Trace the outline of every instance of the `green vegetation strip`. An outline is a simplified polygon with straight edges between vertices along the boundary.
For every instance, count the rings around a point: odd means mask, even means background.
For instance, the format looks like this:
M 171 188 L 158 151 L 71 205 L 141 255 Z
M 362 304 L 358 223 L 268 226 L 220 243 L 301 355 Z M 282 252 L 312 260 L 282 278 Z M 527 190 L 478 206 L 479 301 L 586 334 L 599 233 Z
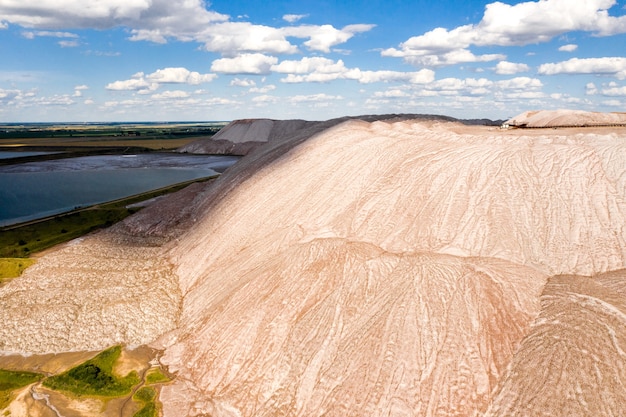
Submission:
M 0 283 L 5 279 L 12 278 L 20 276 L 23 271 L 29 266 L 34 263 L 34 260 L 26 258 L 0 258 Z
M 157 417 L 158 413 L 158 408 L 156 402 L 156 392 L 154 388 L 150 387 L 142 387 L 134 394 L 133 399 L 143 405 L 141 409 L 132 416 L 135 417 Z
M 146 375 L 145 380 L 146 385 L 150 385 L 169 382 L 170 378 L 164 374 L 160 368 L 153 368 L 148 371 Z
M 0 410 L 8 406 L 12 400 L 11 396 L 14 390 L 21 388 L 36 382 L 42 379 L 43 375 L 35 373 L 29 372 L 9 371 L 0 369 Z
M 179 190 L 194 182 L 209 180 L 216 177 L 211 177 L 204 179 L 190 181 L 142 194 L 87 208 L 79 209 L 66 214 L 61 214 L 44 219 L 30 222 L 15 226 L 0 228 L 0 258 L 26 258 L 31 254 L 84 235 L 94 230 L 110 226 L 139 210 L 139 208 L 126 208 L 127 205 L 143 201 Z
M 46 388 L 79 397 L 97 397 L 106 399 L 130 397 L 137 404 L 136 411 L 132 417 L 158 417 L 160 408 L 157 397 L 157 389 L 154 385 L 166 383 L 172 380 L 159 368 L 153 367 L 147 371 L 143 380 L 134 369 L 125 376 L 118 375 L 113 371 L 122 353 L 122 346 L 117 345 L 105 350 L 89 360 L 62 373 L 47 378 L 41 374 L 23 371 L 12 371 L 0 369 L 0 410 L 6 408 L 15 398 L 14 391 L 39 381 Z
M 67 392 L 80 396 L 92 396 L 115 397 L 122 396 L 130 394 L 132 387 L 140 383 L 140 379 L 136 371 L 133 371 L 124 377 L 120 377 L 114 374 L 113 369 L 115 363 L 121 355 L 121 346 L 115 346 L 102 352 L 92 359 L 65 372 L 47 379 L 42 383 L 46 387 L 55 390 Z

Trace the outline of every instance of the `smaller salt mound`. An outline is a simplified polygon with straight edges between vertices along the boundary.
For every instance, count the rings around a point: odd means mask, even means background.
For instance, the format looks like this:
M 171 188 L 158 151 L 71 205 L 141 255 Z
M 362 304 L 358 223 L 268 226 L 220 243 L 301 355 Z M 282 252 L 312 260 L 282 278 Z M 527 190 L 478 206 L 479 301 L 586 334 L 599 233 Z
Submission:
M 541 297 L 542 310 L 530 333 L 524 340 L 496 394 L 487 416 L 509 417 L 534 415 L 567 416 L 622 416 L 626 415 L 626 336 L 626 270 L 620 270 L 590 278 L 582 276 L 558 276 L 550 278 Z
M 303 120 L 281 120 L 259 119 L 246 119 L 233 121 L 222 129 L 214 136 L 210 138 L 204 138 L 190 143 L 178 149 L 179 152 L 211 154 L 222 154 L 245 155 L 258 146 L 272 140 L 276 140 L 291 135 L 296 131 L 315 123 L 317 123 Z
M 301 416 L 468 416 L 486 408 L 492 391 L 538 311 L 538 297 L 546 278 L 535 270 L 496 259 L 460 258 L 448 255 L 417 253 L 392 253 L 367 243 L 333 238 L 319 239 L 293 246 L 275 256 L 250 262 L 258 248 L 252 248 L 239 254 L 247 272 L 241 273 L 242 264 L 209 275 L 184 299 L 185 311 L 177 344 L 169 348 L 163 360 L 178 376 L 174 383 L 163 388 L 161 399 L 166 416 L 200 415 L 272 417 L 278 415 Z
M 508 120 L 506 124 L 517 127 L 536 128 L 567 127 L 584 127 L 603 126 L 626 125 L 626 113 L 605 113 L 570 110 L 543 110 L 541 111 L 527 111 Z
M 170 267 L 159 254 L 159 248 L 121 241 L 105 231 L 56 247 L 38 258 L 37 263 L 28 269 L 20 279 L 13 280 L 0 288 L 0 352 L 13 352 L 39 354 L 72 351 L 89 351 L 100 350 L 115 344 L 141 345 L 151 342 L 163 333 L 173 329 L 177 322 L 181 295 Z

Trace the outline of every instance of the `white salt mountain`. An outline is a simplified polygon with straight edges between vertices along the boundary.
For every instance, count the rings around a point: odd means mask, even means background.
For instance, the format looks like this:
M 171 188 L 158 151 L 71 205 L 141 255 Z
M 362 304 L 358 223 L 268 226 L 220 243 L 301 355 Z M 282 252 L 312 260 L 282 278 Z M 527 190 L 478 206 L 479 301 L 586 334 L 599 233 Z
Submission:
M 603 113 L 584 111 L 562 110 L 544 110 L 540 111 L 527 111 L 510 119 L 505 123 L 511 126 L 529 128 L 575 127 L 612 126 L 619 126 L 626 127 L 626 112 Z
M 108 309 L 106 327 L 95 321 L 88 330 L 104 347 L 113 340 L 128 343 L 150 339 L 166 352 L 162 360 L 178 377 L 160 393 L 165 415 L 262 416 L 397 416 L 626 415 L 624 352 L 626 348 L 626 231 L 626 130 L 505 130 L 457 124 L 443 119 L 388 116 L 334 120 L 307 125 L 257 148 L 205 189 L 191 189 L 151 206 L 111 230 L 74 244 L 77 249 L 104 239 L 134 248 L 127 256 L 157 258 L 154 281 L 142 278 L 147 271 L 126 260 L 128 283 L 135 274 L 142 283 L 141 301 L 129 302 L 127 310 Z M 17 280 L 0 288 L 1 302 L 37 304 L 42 320 L 32 322 L 28 332 L 17 328 L 0 335 L 6 349 L 28 352 L 69 345 L 75 350 L 93 348 L 94 342 L 61 330 L 69 318 L 89 314 L 88 306 L 66 313 L 49 299 L 41 302 L 25 291 L 8 291 Z M 74 258 L 65 273 L 54 277 L 63 282 L 89 266 L 86 257 L 94 253 L 83 247 L 84 258 Z M 93 282 L 90 304 L 106 303 L 111 293 L 87 273 L 79 273 Z M 26 271 L 31 286 L 46 271 Z M 163 316 L 156 321 L 151 306 L 162 301 Z M 39 260 L 59 259 L 61 248 Z M 12 320 L 11 312 L 2 310 L 0 320 Z M 38 333 L 38 343 L 26 341 Z M 118 322 L 108 319 L 119 311 Z M 135 332 L 145 324 L 145 335 Z M 59 283 L 57 299 L 64 297 Z
M 208 139 L 200 139 L 190 143 L 178 149 L 179 152 L 190 153 L 215 154 L 245 155 L 257 147 L 271 140 L 278 140 L 284 137 L 288 137 L 296 131 L 308 126 L 317 123 L 312 121 L 298 120 L 249 119 L 251 120 L 239 120 L 229 124 L 212 137 Z

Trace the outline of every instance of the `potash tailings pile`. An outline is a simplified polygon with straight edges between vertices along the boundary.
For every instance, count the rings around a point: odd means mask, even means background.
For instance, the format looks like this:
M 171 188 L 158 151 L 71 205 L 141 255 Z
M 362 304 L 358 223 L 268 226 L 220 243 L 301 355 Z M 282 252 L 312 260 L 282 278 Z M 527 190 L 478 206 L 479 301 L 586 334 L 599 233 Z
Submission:
M 564 110 L 553 110 L 551 111 L 527 111 L 507 121 L 506 124 L 510 126 L 524 128 L 551 128 L 574 127 L 626 127 L 626 112 L 601 113 L 597 112 Z
M 483 126 L 467 126 L 444 117 L 380 116 L 307 123 L 256 148 L 211 184 L 182 191 L 147 208 L 108 231 L 42 257 L 39 264 L 61 265 L 59 256 L 74 256 L 64 272 L 55 268 L 55 282 L 74 282 L 76 276 L 92 277 L 89 304 L 79 308 L 80 299 L 63 293 L 63 285 L 55 284 L 57 296 L 14 289 L 22 281 L 34 286 L 48 273 L 41 267 L 0 288 L 3 305 L 11 297 L 14 308 L 0 312 L 2 323 L 13 320 L 20 305 L 27 305 L 42 318 L 1 332 L 0 349 L 30 353 L 62 349 L 93 349 L 97 343 L 148 343 L 165 351 L 161 360 L 178 377 L 160 392 L 165 416 L 429 416 L 626 415 L 626 230 L 626 130 L 505 130 Z M 101 262 L 120 245 L 131 245 L 134 251 L 125 251 L 124 270 L 114 268 L 124 286 L 139 278 L 143 287 L 123 308 L 106 308 L 113 283 L 89 273 L 88 246 L 99 240 Z M 91 319 L 90 338 L 63 326 Z M 64 312 L 57 300 L 64 296 L 78 305 Z M 141 267 L 142 252 L 156 260 L 151 268 Z M 106 311 L 106 327 L 98 323 L 97 307 Z M 235 122 L 243 132 L 253 120 Z

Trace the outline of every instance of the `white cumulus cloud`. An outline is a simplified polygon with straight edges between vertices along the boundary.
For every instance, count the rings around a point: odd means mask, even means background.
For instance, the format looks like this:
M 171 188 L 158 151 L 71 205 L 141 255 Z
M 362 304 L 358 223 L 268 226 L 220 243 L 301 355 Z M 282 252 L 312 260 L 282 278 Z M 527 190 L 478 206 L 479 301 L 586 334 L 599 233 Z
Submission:
M 578 45 L 574 44 L 567 44 L 558 48 L 559 51 L 564 52 L 571 52 L 575 51 L 578 47 Z
M 376 25 L 368 24 L 355 24 L 346 26 L 341 29 L 337 29 L 330 25 L 312 26 L 314 25 L 306 25 L 282 28 L 281 32 L 288 36 L 300 38 L 308 38 L 309 40 L 303 43 L 309 50 L 329 53 L 331 47 L 344 43 L 351 39 L 355 34 L 371 30 Z
M 622 87 L 615 86 L 613 86 L 602 90 L 602 94 L 606 96 L 626 96 L 626 86 L 620 86 Z
M 426 33 L 411 38 L 400 44 L 400 48 L 390 48 L 382 51 L 382 56 L 400 57 L 413 64 L 430 66 L 445 65 L 482 60 L 488 60 L 488 56 L 475 56 L 467 50 L 471 46 L 510 46 L 546 42 L 561 34 L 573 31 L 581 31 L 590 32 L 597 36 L 608 36 L 626 32 L 626 16 L 610 16 L 607 10 L 616 4 L 616 0 L 540 0 L 523 2 L 512 5 L 499 2 L 487 4 L 481 21 L 477 24 L 468 24 L 449 30 L 445 28 L 436 28 Z M 450 53 L 457 53 L 456 57 L 450 57 Z
M 146 80 L 162 84 L 163 83 L 174 83 L 196 85 L 213 81 L 218 76 L 215 74 L 201 74 L 197 72 L 189 70 L 183 67 L 171 67 L 169 68 L 159 69 L 153 73 L 146 76 Z
M 179 90 L 174 90 L 172 91 L 165 91 L 162 93 L 155 94 L 151 96 L 154 99 L 160 100 L 165 99 L 180 99 L 187 98 L 189 97 L 189 93 Z
M 127 80 L 121 80 L 110 83 L 105 86 L 106 89 L 117 91 L 137 91 L 142 94 L 146 94 L 155 90 L 162 84 L 181 84 L 196 85 L 214 80 L 217 76 L 214 74 L 201 74 L 197 72 L 193 72 L 181 67 L 159 69 L 151 74 L 146 74 L 142 72 L 137 73 Z
M 606 106 L 615 107 L 624 107 L 624 103 L 619 100 L 614 99 L 612 100 L 608 100 L 602 101 L 602 104 Z
M 265 94 L 276 89 L 276 86 L 272 84 L 270 84 L 260 87 L 253 87 L 249 89 L 249 93 Z
M 64 48 L 70 48 L 77 47 L 81 44 L 77 41 L 73 40 L 63 40 L 58 42 L 58 45 Z
M 430 82 L 434 80 L 435 76 L 433 71 L 428 69 L 424 69 L 414 72 L 405 72 L 385 70 L 373 71 L 365 71 L 358 68 L 348 68 L 342 60 L 334 61 L 330 59 L 322 57 L 306 57 L 299 60 L 286 60 L 277 65 L 272 66 L 271 70 L 275 72 L 288 74 L 280 81 L 285 83 L 328 82 L 340 79 L 354 80 L 364 84 L 380 82 L 407 82 L 415 84 L 421 84 Z
M 254 80 L 234 78 L 234 79 L 230 81 L 229 85 L 231 86 L 246 87 L 252 87 L 256 86 L 256 82 Z
M 521 90 L 532 89 L 537 89 L 542 87 L 543 85 L 539 79 L 527 77 L 516 77 L 511 79 L 498 81 L 494 83 L 500 88 L 503 89 L 517 89 Z
M 306 17 L 308 17 L 308 14 L 287 14 L 282 17 L 283 19 L 284 20 L 290 23 L 294 23 Z
M 346 71 L 346 68 L 342 60 L 336 61 L 328 58 L 320 57 L 305 57 L 300 60 L 285 60 L 276 65 L 271 66 L 272 71 L 280 73 L 303 74 L 316 72 L 325 73 L 334 73 Z
M 54 31 L 26 31 L 22 32 L 22 36 L 28 39 L 33 39 L 36 37 L 45 37 L 68 38 L 78 38 L 78 35 L 70 32 Z
M 232 74 L 268 74 L 273 66 L 278 62 L 278 58 L 258 53 L 253 53 L 249 54 L 244 54 L 231 58 L 222 58 L 213 61 L 211 68 L 211 70 L 219 73 Z
M 626 79 L 626 57 L 603 57 L 601 58 L 573 58 L 569 60 L 556 63 L 548 63 L 540 65 L 538 69 L 538 73 L 544 75 L 571 74 L 597 74 L 613 76 L 619 79 Z
M 258 104 L 270 104 L 278 102 L 280 98 L 276 96 L 266 95 L 262 95 L 251 98 L 251 101 Z
M 115 81 L 106 85 L 105 88 L 108 90 L 118 91 L 139 90 L 156 90 L 158 87 L 158 83 L 151 83 L 146 80 L 143 72 L 140 72 L 133 75 L 130 79 L 126 80 L 121 80 Z
M 521 63 L 514 63 L 506 61 L 501 61 L 496 65 L 495 72 L 501 75 L 510 75 L 522 72 L 526 72 L 530 70 L 530 68 L 527 64 Z
M 615 82 L 611 82 L 604 84 L 599 88 L 593 83 L 588 83 L 585 88 L 586 88 L 586 95 L 593 95 L 602 94 L 600 95 L 611 97 L 626 96 L 626 86 L 619 84 Z
M 298 52 L 298 48 L 286 39 L 284 31 L 280 29 L 262 25 L 256 25 L 246 22 L 227 22 L 208 26 L 196 35 L 196 39 L 204 44 L 204 49 L 211 52 L 217 52 L 229 56 L 245 53 L 288 54 L 293 54 Z
M 342 100 L 344 97 L 337 95 L 331 95 L 323 93 L 308 95 L 298 95 L 288 98 L 288 101 L 295 104 L 299 103 L 308 102 L 327 102 L 333 100 Z
M 140 30 L 155 30 L 160 27 L 163 32 L 169 35 L 174 35 L 184 28 L 185 24 L 189 27 L 194 28 L 214 22 L 227 20 L 227 16 L 207 10 L 202 0 L 7 0 L 0 3 L 0 20 L 29 28 L 53 29 L 58 28 L 91 28 L 104 29 L 120 26 L 124 26 Z
M 82 91 L 87 90 L 88 88 L 88 86 L 84 85 L 79 85 L 74 87 L 74 92 L 73 96 L 76 97 L 81 97 L 82 95 Z
M 9 23 L 32 29 L 83 29 L 87 28 L 106 29 L 121 27 L 128 29 L 130 33 L 129 40 L 167 43 L 169 39 L 198 42 L 204 44 L 204 49 L 231 57 L 243 53 L 292 54 L 300 52 L 298 46 L 291 43 L 287 38 L 292 37 L 304 39 L 303 45 L 309 50 L 327 52 L 334 46 L 345 42 L 358 33 L 370 30 L 374 25 L 354 24 L 338 29 L 330 25 L 301 25 L 281 27 L 273 27 L 232 20 L 230 16 L 209 10 L 205 0 L 0 0 L 0 28 L 6 28 Z M 295 23 L 306 16 L 293 14 L 282 17 L 289 23 Z M 43 36 L 57 36 L 39 34 L 34 30 L 23 35 L 28 37 Z

